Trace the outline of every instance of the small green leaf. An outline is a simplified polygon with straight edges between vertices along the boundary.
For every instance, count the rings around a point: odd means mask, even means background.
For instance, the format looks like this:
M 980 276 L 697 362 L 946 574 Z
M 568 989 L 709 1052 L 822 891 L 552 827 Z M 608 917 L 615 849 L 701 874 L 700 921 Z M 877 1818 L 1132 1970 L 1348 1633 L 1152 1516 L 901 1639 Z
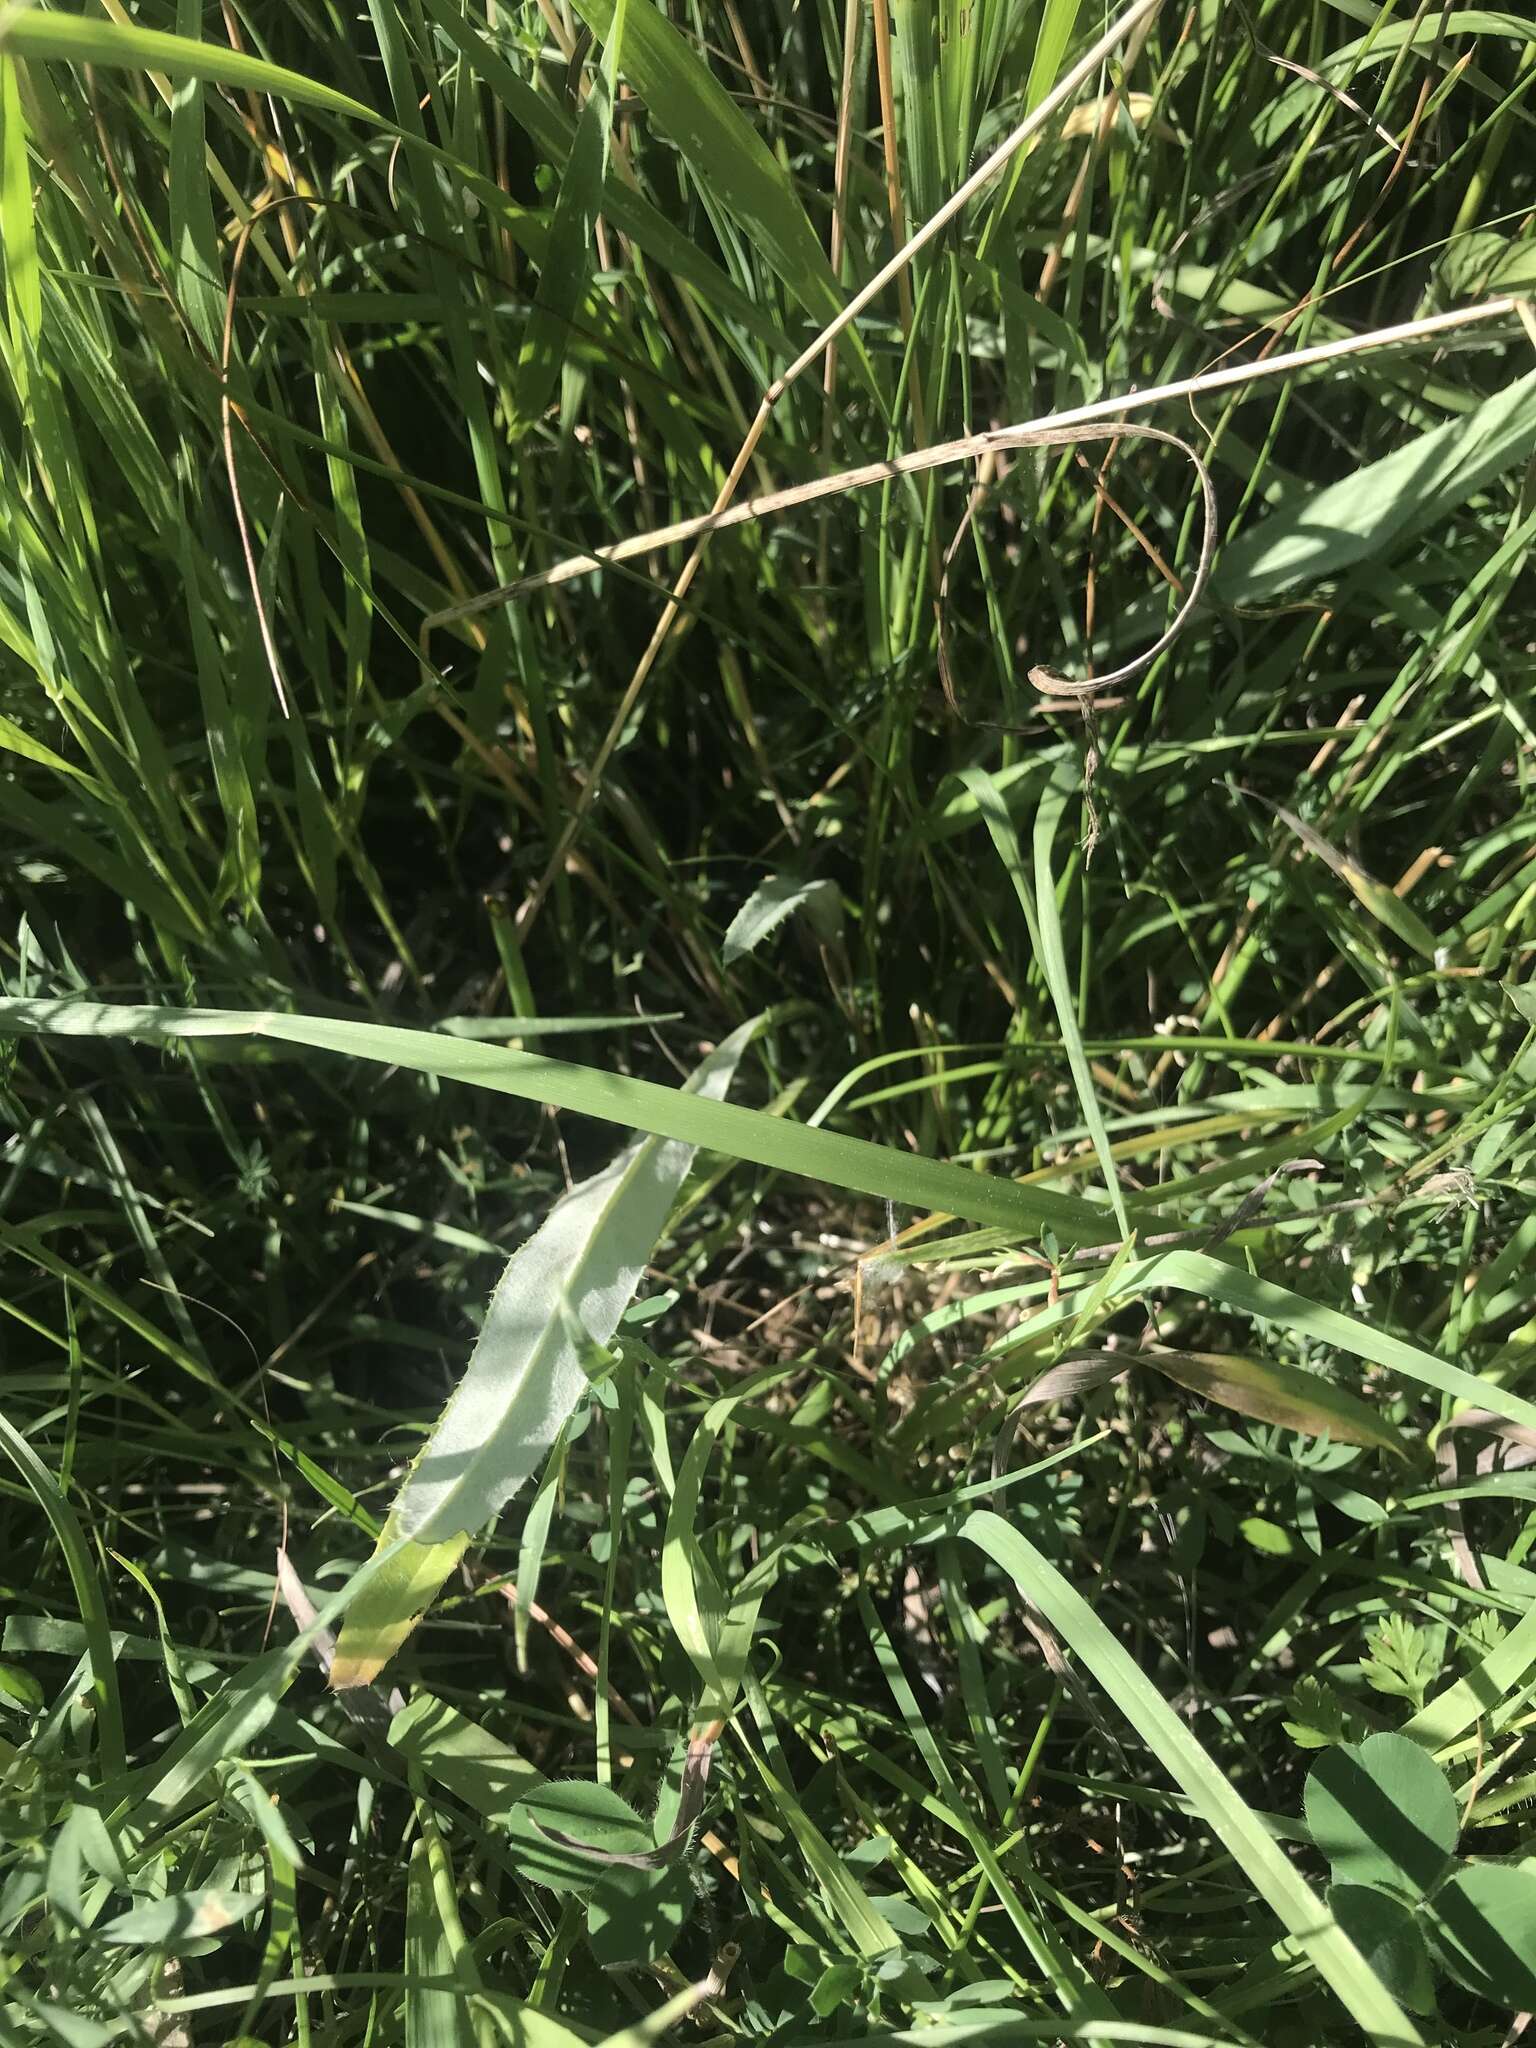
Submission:
M 264 1905 L 262 1894 L 206 1888 L 184 1892 L 128 1909 L 96 1930 L 97 1939 L 115 1944 L 158 1948 L 175 1954 L 217 1940 Z
M 1330 1888 L 1327 1902 L 1338 1924 L 1355 1943 L 1387 1988 L 1410 2009 L 1423 2015 L 1434 2010 L 1434 1978 L 1429 1956 L 1414 1914 L 1394 1897 L 1369 1886 L 1341 1884 Z
M 803 910 L 820 937 L 834 936 L 841 922 L 841 900 L 835 884 L 827 880 L 809 880 L 775 874 L 759 886 L 736 913 L 723 939 L 722 960 L 727 967 L 754 951 L 798 910 Z
M 1352 1718 L 1347 1703 L 1327 1681 L 1308 1675 L 1300 1678 L 1292 1692 L 1290 1706 L 1296 1718 L 1283 1723 L 1286 1732 L 1300 1748 L 1322 1748 L 1350 1740 Z
M 1476 1670 L 1508 1638 L 1508 1628 L 1502 1617 L 1491 1609 L 1474 1616 L 1462 1630 L 1455 1647 L 1456 1660 L 1469 1670 Z
M 1500 2007 L 1522 2011 L 1536 2009 L 1536 1872 L 1506 1866 L 1479 1864 L 1462 1866 L 1434 1897 L 1430 1925 L 1433 1950 L 1444 1966 L 1463 1986 Z
M 812 1989 L 810 2002 L 814 2011 L 819 2018 L 827 2018 L 840 2007 L 850 2002 L 857 1992 L 861 1979 L 861 1972 L 856 1964 L 845 1960 L 829 1965 L 823 1970 Z
M 1283 1527 L 1265 1518 L 1254 1516 L 1244 1518 L 1240 1525 L 1240 1532 L 1251 1547 L 1268 1556 L 1287 1557 L 1295 1555 L 1298 1548 L 1295 1538 Z
M 692 1875 L 685 1859 L 679 1858 L 659 1870 L 617 1865 L 600 1872 L 589 1898 L 587 1910 L 588 1939 L 595 1958 L 605 1967 L 651 1964 L 670 1951 L 686 1923 L 695 1903 Z
M 1388 1615 L 1369 1638 L 1369 1655 L 1361 1661 L 1361 1673 L 1371 1687 L 1385 1696 L 1407 1698 L 1417 1710 L 1422 1709 L 1428 1690 L 1440 1672 L 1441 1660 L 1436 1641 L 1402 1614 Z
M 588 1892 L 615 1867 L 602 1859 L 617 1855 L 642 1855 L 654 1849 L 653 1835 L 640 1815 L 610 1788 L 582 1781 L 563 1781 L 543 1786 L 525 1795 L 511 1816 L 509 1834 L 517 1867 L 522 1876 L 557 1891 Z
M 1445 1775 L 1421 1747 L 1401 1735 L 1380 1733 L 1357 1745 L 1335 1746 L 1319 1759 L 1305 1783 L 1304 1810 L 1315 1845 L 1327 1857 L 1335 1884 L 1350 1886 L 1384 1885 L 1409 1894 L 1427 1894 L 1442 1877 L 1454 1850 L 1460 1825 L 1456 1801 Z
M 42 1687 L 33 1674 L 24 1667 L 8 1662 L 0 1662 L 0 1703 L 17 1707 L 29 1714 L 42 1712 L 46 1703 Z

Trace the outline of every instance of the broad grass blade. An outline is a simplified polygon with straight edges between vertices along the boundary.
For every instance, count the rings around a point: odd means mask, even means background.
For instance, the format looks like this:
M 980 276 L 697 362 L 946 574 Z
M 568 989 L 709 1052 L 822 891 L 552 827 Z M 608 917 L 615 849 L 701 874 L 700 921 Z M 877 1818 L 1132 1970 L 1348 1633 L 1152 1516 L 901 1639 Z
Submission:
M 466 1372 L 396 1499 L 393 1514 L 401 1533 L 420 1543 L 436 1543 L 485 1528 L 522 1483 L 539 1469 L 587 1383 L 587 1367 L 579 1348 L 582 1335 L 598 1348 L 608 1344 L 654 1250 L 692 1161 L 693 1147 L 649 1135 L 629 1147 L 604 1171 L 574 1188 L 509 1262 L 496 1289 Z M 757 1025 L 753 1021 L 730 1036 L 691 1077 L 689 1090 L 711 1100 L 724 1095 Z M 567 1306 L 577 1321 L 574 1330 L 561 1311 Z
M 408 1538 L 394 1565 L 377 1576 L 341 1631 L 330 1679 L 337 1690 L 370 1682 L 409 1636 L 469 1543 L 548 1457 L 588 1383 L 588 1357 L 610 1341 L 668 1219 L 693 1158 L 692 1146 L 648 1135 L 627 1148 L 610 1166 L 573 1189 L 506 1264 L 464 1374 L 399 1492 L 378 1543 L 382 1551 Z M 754 1019 L 729 1037 L 690 1078 L 689 1089 L 708 1100 L 724 1094 L 758 1025 Z
M 698 54 L 650 0 L 627 0 L 624 40 L 624 69 L 657 126 L 668 132 L 709 198 L 718 202 L 743 230 L 806 310 L 823 321 L 841 313 L 843 302 L 819 239 L 786 172 Z M 599 38 L 612 36 L 616 0 L 577 0 L 577 10 Z M 862 347 L 855 345 L 855 354 L 864 362 Z
M 1261 603 L 1296 584 L 1336 575 L 1354 565 L 1388 554 L 1400 541 L 1443 522 L 1454 509 L 1496 477 L 1527 458 L 1536 444 L 1536 372 L 1532 372 L 1475 407 L 1324 489 L 1286 502 L 1227 548 L 1212 581 L 1212 596 L 1224 605 Z

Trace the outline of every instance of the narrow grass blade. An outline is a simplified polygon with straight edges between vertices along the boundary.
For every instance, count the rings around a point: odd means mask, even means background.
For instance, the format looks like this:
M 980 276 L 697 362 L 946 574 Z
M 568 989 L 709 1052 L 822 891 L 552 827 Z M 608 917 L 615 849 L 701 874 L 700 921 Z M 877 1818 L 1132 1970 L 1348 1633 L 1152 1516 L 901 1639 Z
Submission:
M 179 82 L 173 94 L 171 112 L 170 203 L 175 285 L 185 313 L 211 357 L 220 349 L 224 304 L 219 245 L 207 174 L 203 82 L 189 76 Z M 178 35 L 190 41 L 200 40 L 201 0 L 177 0 Z
M 1386 885 L 1374 879 L 1292 811 L 1275 803 L 1268 806 L 1301 843 L 1343 880 L 1366 911 L 1392 931 L 1424 959 L 1434 962 L 1440 943 L 1411 906 Z
M 477 2048 L 477 2033 L 466 1993 L 475 1982 L 457 1906 L 453 1872 L 441 1834 L 425 1811 L 421 1810 L 422 1837 L 412 1846 L 406 1882 L 405 1960 L 408 1980 L 404 1998 L 405 2048 Z M 463 1975 L 465 1988 L 424 1983 L 419 1980 L 455 1979 Z
M 1031 1543 L 994 1512 L 983 1510 L 969 1516 L 960 1531 L 1015 1581 L 1020 1592 L 1082 1662 L 1183 1791 L 1376 2048 L 1405 2048 L 1424 2039 L 1241 1795 L 1086 1601 Z
M 513 389 L 514 406 L 523 426 L 538 418 L 547 407 L 558 380 L 568 340 L 590 281 L 593 226 L 609 171 L 611 130 L 620 71 L 629 0 L 615 0 L 600 68 L 589 89 L 561 181 L 551 223 L 547 254 L 523 339 Z
M 9 5 L 0 12 L 0 49 L 30 59 L 50 59 L 105 68 L 163 72 L 170 78 L 194 79 L 272 95 L 299 105 L 379 126 L 380 116 L 364 104 L 298 72 L 229 48 L 159 31 L 120 25 L 94 17 L 47 11 L 28 5 Z
M 80 1524 L 62 1491 L 23 1435 L 0 1413 L 0 1448 L 15 1466 L 45 1514 L 64 1556 L 84 1629 L 91 1670 L 91 1691 L 95 1705 L 104 1778 L 110 1781 L 121 1777 L 126 1767 L 125 1734 L 111 1635 L 102 1589 Z
M 30 386 L 29 359 L 39 340 L 42 323 L 42 288 L 32 195 L 27 132 L 14 63 L 0 57 L 0 226 L 3 230 L 6 309 L 12 342 L 12 365 L 21 396 L 25 397 Z M 3 20 L 0 16 L 0 45 L 3 49 Z
M 679 1465 L 667 1518 L 662 1559 L 662 1591 L 669 1622 L 703 1682 L 703 1698 L 695 1715 L 695 1725 L 724 1719 L 730 1714 L 743 1681 L 759 1608 L 773 1567 L 752 1574 L 751 1581 L 728 1592 L 709 1559 L 698 1528 L 702 1483 L 713 1446 L 738 1404 L 784 1375 L 781 1369 L 771 1369 L 734 1394 L 712 1403 L 699 1423 Z
M 1442 1749 L 1481 1720 L 1492 1720 L 1517 1691 L 1536 1658 L 1536 1606 L 1532 1607 L 1504 1639 L 1494 1646 L 1475 1669 L 1430 1700 L 1404 1724 L 1400 1733 L 1431 1748 Z
M 840 1928 L 857 1954 L 874 1963 L 900 1947 L 898 1936 L 853 1869 L 807 1813 L 794 1788 L 777 1775 L 771 1763 L 752 1746 L 746 1744 L 748 1756 L 761 1777 L 774 1814 L 795 1839 Z M 756 1718 L 772 1727 L 760 1689 L 749 1677 L 746 1689 Z
M 1528 1425 L 1536 1425 L 1536 1403 L 1506 1388 L 1496 1386 L 1438 1358 L 1428 1350 L 1322 1305 L 1211 1254 L 1176 1250 L 1127 1269 L 1127 1283 L 1175 1285 L 1316 1338 L 1351 1355 L 1375 1363 L 1434 1390 L 1485 1407 Z
M 1055 84 L 1075 27 L 1081 0 L 1046 0 L 1041 19 L 1023 99 L 1023 111 L 1027 112 L 1040 103 Z
M 605 184 L 602 199 L 603 215 L 678 279 L 687 283 L 713 312 L 724 315 L 764 343 L 781 350 L 787 346 L 781 326 L 764 307 L 739 288 L 699 245 L 621 178 L 613 176 Z M 450 0 L 423 0 L 425 14 L 529 137 L 535 148 L 552 164 L 564 167 L 573 148 L 574 126 L 549 93 L 539 91 L 523 79 Z
M 967 1794 L 951 1765 L 939 1733 L 930 1728 L 866 1588 L 860 1588 L 859 1609 L 880 1666 L 914 1744 L 926 1764 L 957 1832 L 962 1836 L 1069 2022 L 1087 2016 L 1113 2023 L 1117 2010 L 1105 1990 L 1076 1962 L 1051 1924 L 1010 1880 L 985 1829 L 972 1820 Z
M 1034 875 L 1041 963 L 1057 1013 L 1082 1111 L 1123 1239 L 1130 1236 L 1130 1226 L 1109 1140 L 1091 1074 L 1078 1017 L 1073 979 L 1067 961 L 1052 860 L 1053 843 L 1060 818 L 1079 776 L 1075 757 L 1067 756 L 1058 764 L 1042 794 L 1036 813 L 1034 837 Z M 995 838 L 1008 813 L 995 791 L 989 793 L 986 816 Z
M 24 1000 L 0 1000 L 0 1031 L 127 1037 L 164 1045 L 183 1037 L 263 1037 L 379 1061 L 554 1105 L 921 1210 L 939 1212 L 1032 1235 L 1047 1226 L 1071 1243 L 1101 1242 L 1108 1217 L 1089 1202 L 776 1118 L 758 1111 L 540 1056 L 390 1026 L 286 1016 L 270 1011 L 240 1012 Z
M 1486 1408 L 1519 1423 L 1536 1427 L 1536 1402 L 1440 1359 L 1430 1351 L 1309 1299 L 1207 1252 L 1171 1251 L 1132 1261 L 1122 1268 L 1118 1297 L 1127 1300 L 1146 1290 L 1167 1287 L 1215 1301 L 1288 1330 L 1306 1334 L 1349 1356 L 1376 1364 L 1439 1393 Z M 1037 1309 L 1027 1326 L 1031 1342 L 1076 1314 L 1073 1296 Z M 1009 1335 L 993 1346 L 994 1355 L 1005 1355 L 1019 1340 Z
M 960 780 L 976 801 L 1023 910 L 1032 945 L 1052 997 L 1084 1119 L 1092 1140 L 1122 1238 L 1130 1237 L 1130 1225 L 1085 1050 L 1065 950 L 1051 861 L 1051 850 L 1056 828 L 1071 789 L 1072 762 L 1064 762 L 1042 795 L 1036 814 L 1033 884 L 1026 869 L 1017 833 L 1001 791 L 986 770 L 974 767 L 963 770 Z

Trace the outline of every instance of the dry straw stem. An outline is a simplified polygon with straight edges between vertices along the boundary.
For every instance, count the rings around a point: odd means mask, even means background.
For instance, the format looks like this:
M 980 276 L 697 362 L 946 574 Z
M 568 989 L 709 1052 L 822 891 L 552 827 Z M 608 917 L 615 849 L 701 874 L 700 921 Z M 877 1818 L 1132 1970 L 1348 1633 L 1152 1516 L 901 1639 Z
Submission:
M 1393 344 L 1415 343 L 1478 322 L 1523 313 L 1522 301 L 1506 295 L 1272 357 L 1150 387 L 1023 422 L 987 429 L 882 461 L 865 464 L 637 534 L 608 546 L 575 554 L 547 568 L 430 616 L 423 623 L 423 633 L 496 605 L 681 542 L 751 523 L 826 497 L 1010 449 L 1150 433 L 1127 416 L 1176 400 L 1196 400 L 1213 392 L 1270 379 Z M 1194 456 L 1187 443 L 1160 431 L 1154 437 L 1168 440 Z
M 595 756 L 544 871 L 518 915 L 519 936 L 525 938 L 567 858 L 611 757 L 678 617 L 712 533 L 867 485 L 1011 448 L 1058 445 L 1130 432 L 1173 441 L 1191 456 L 1201 480 L 1206 519 L 1201 561 L 1189 594 L 1167 634 L 1126 669 L 1078 686 L 1041 668 L 1030 675 L 1040 689 L 1070 697 L 1086 696 L 1142 669 L 1183 627 L 1203 591 L 1214 543 L 1213 495 L 1200 457 L 1176 437 L 1129 424 L 1125 415 L 1176 399 L 1187 399 L 1396 342 L 1413 342 L 1469 323 L 1513 313 L 1526 317 L 1515 297 L 1504 297 L 1360 335 L 972 435 L 736 504 L 732 503 L 778 400 L 908 265 L 1071 99 L 1118 47 L 1148 25 L 1162 0 L 1135 0 L 979 167 L 909 239 L 768 388 L 709 512 L 642 533 L 606 548 L 582 552 L 543 571 L 431 614 L 421 624 L 421 649 L 425 661 L 433 629 L 599 568 L 687 540 L 693 543 Z

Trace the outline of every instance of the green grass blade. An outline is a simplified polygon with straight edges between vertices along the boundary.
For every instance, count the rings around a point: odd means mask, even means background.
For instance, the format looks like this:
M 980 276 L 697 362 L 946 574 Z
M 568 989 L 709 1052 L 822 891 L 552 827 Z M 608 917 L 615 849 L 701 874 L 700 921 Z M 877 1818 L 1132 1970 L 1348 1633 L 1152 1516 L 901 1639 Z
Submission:
M 170 195 L 173 277 L 184 312 L 211 356 L 217 356 L 221 344 L 224 310 L 224 295 L 218 238 L 207 177 L 203 82 L 189 76 L 179 82 L 173 94 L 171 113 Z M 201 0 L 177 0 L 177 32 L 184 40 L 200 41 Z
M 444 1839 L 427 1812 L 421 1808 L 422 1835 L 412 1847 L 407 1871 L 406 1894 L 405 1957 L 409 1980 L 459 1979 L 464 1988 L 430 1987 L 416 1980 L 408 1983 L 404 2001 L 406 2048 L 477 2048 L 478 2036 L 468 1994 L 478 1984 L 458 1910 L 454 1874 Z
M 482 1821 L 504 1823 L 524 1796 L 547 1782 L 542 1773 L 514 1750 L 457 1709 L 427 1692 L 418 1691 L 389 1725 L 389 1749 L 445 1787 Z
M 623 52 L 626 71 L 658 126 L 670 135 L 710 200 L 722 206 L 808 312 L 823 322 L 841 311 L 843 301 L 820 241 L 786 172 L 696 52 L 651 0 L 628 0 Z M 611 38 L 618 0 L 577 0 L 577 10 L 599 37 Z
M 1081 0 L 1046 0 L 1036 38 L 1023 98 L 1023 110 L 1027 112 L 1039 104 L 1055 84 L 1077 23 Z
M 1052 862 L 1052 848 L 1059 820 L 1079 778 L 1076 761 L 1066 756 L 1051 775 L 1036 811 L 1033 849 L 1035 891 L 1041 963 L 1058 1017 L 1085 1124 L 1091 1136 L 1122 1239 L 1130 1236 L 1130 1225 L 1078 1021 L 1073 978 L 1068 965 Z M 990 791 L 986 817 L 995 839 L 1008 815 L 995 790 Z
M 692 286 L 702 304 L 726 316 L 765 343 L 781 351 L 788 347 L 781 322 L 765 307 L 735 285 L 718 264 L 656 206 L 615 175 L 606 182 L 601 203 L 604 215 L 674 276 Z M 448 0 L 422 0 L 425 14 L 512 116 L 547 162 L 562 167 L 569 161 L 576 127 L 548 94 L 535 91 Z
M 464 1374 L 396 1497 L 377 1547 L 397 1554 L 352 1610 L 339 1638 L 330 1681 L 339 1690 L 369 1683 L 409 1637 L 473 1536 L 490 1525 L 510 1498 L 552 1453 L 588 1383 L 588 1358 L 611 1340 L 675 1203 L 693 1158 L 693 1147 L 648 1136 L 630 1147 L 602 1172 L 573 1188 L 504 1267 Z M 756 1020 L 740 1028 L 699 1068 L 689 1084 L 704 1099 L 716 1098 L 728 1089 L 744 1049 L 760 1027 Z
M 750 1109 L 551 1059 L 389 1026 L 253 1013 L 10 999 L 0 1001 L 0 1031 L 127 1037 L 164 1045 L 185 1037 L 254 1036 L 379 1061 L 546 1103 L 925 1211 L 945 1213 L 1030 1234 L 1045 1226 L 1074 1243 L 1102 1241 L 1108 1217 L 1094 1205 L 1041 1188 L 1017 1185 L 943 1162 L 917 1158 L 877 1144 L 783 1121 Z
M 781 1369 L 769 1369 L 735 1394 L 712 1403 L 701 1419 L 678 1466 L 666 1522 L 661 1565 L 662 1594 L 670 1624 L 703 1683 L 703 1697 L 694 1714 L 694 1726 L 728 1718 L 744 1679 L 759 1608 L 768 1584 L 766 1575 L 754 1573 L 751 1585 L 730 1589 L 723 1585 L 706 1552 L 698 1527 L 704 1476 L 714 1444 L 738 1404 L 784 1376 Z
M 1127 1283 L 1174 1285 L 1260 1317 L 1398 1373 L 1415 1382 L 1474 1405 L 1487 1407 L 1536 1428 L 1536 1402 L 1448 1363 L 1425 1349 L 1332 1309 L 1211 1254 L 1177 1250 L 1137 1264 L 1126 1272 Z
M 1389 553 L 1400 543 L 1446 520 L 1458 506 L 1536 450 L 1536 371 L 1486 398 L 1480 406 L 1424 433 L 1400 449 L 1316 492 L 1298 493 L 1225 548 L 1212 580 L 1212 597 L 1227 605 L 1263 603 L 1296 584 L 1327 577 Z
M 984 768 L 964 769 L 959 779 L 975 800 L 1022 907 L 1030 939 L 1055 1007 L 1085 1123 L 1092 1139 L 1122 1239 L 1130 1235 L 1130 1225 L 1084 1046 L 1067 961 L 1051 863 L 1051 845 L 1071 788 L 1072 764 L 1064 761 L 1043 793 L 1036 813 L 1033 884 L 1026 868 L 1018 836 L 1000 789 Z
M 164 72 L 170 78 L 198 80 L 276 96 L 297 105 L 379 126 L 382 118 L 365 104 L 302 74 L 245 53 L 160 31 L 120 25 L 96 18 L 50 11 L 28 5 L 9 5 L 0 12 L 0 49 L 28 59 L 58 60 L 105 69 Z
M 1433 1749 L 1443 1749 L 1482 1719 L 1490 1719 L 1517 1690 L 1536 1658 L 1536 1606 L 1524 1615 L 1509 1634 L 1494 1646 L 1473 1671 L 1442 1691 L 1402 1725 L 1401 1733 Z
M 591 83 L 562 178 L 551 223 L 547 262 L 541 273 L 518 360 L 513 397 L 522 425 L 530 424 L 544 412 L 556 386 L 571 330 L 587 291 L 591 270 L 593 227 L 609 172 L 611 132 L 623 51 L 628 0 L 615 0 L 600 69 Z
M 399 1543 L 370 1557 L 288 1643 L 248 1663 L 208 1699 L 174 1741 L 133 1783 L 130 1795 L 116 1810 L 113 1819 L 126 1820 L 140 1816 L 158 1824 L 195 1794 L 209 1774 L 257 1738 L 270 1721 L 312 1644 L 346 1613 L 354 1601 L 365 1595 L 374 1579 L 391 1569 L 402 1551 Z
M 1090 1606 L 1030 1542 L 996 1514 L 982 1509 L 969 1515 L 960 1532 L 1014 1580 L 1020 1592 L 1080 1660 L 1183 1791 L 1375 2048 L 1407 2048 L 1424 2040 L 1266 1828 L 1188 1728 Z
M 11 340 L 13 373 L 23 396 L 29 390 L 29 356 L 37 344 L 42 328 L 42 288 L 32 196 L 27 130 L 19 94 L 16 64 L 0 56 L 0 228 L 2 232 L 7 313 Z
M 126 1768 L 125 1732 L 111 1632 L 100 1582 L 77 1516 L 26 1438 L 0 1413 L 0 1447 L 16 1467 L 44 1513 L 63 1554 L 85 1632 L 104 1777 L 110 1782 L 121 1778 Z

